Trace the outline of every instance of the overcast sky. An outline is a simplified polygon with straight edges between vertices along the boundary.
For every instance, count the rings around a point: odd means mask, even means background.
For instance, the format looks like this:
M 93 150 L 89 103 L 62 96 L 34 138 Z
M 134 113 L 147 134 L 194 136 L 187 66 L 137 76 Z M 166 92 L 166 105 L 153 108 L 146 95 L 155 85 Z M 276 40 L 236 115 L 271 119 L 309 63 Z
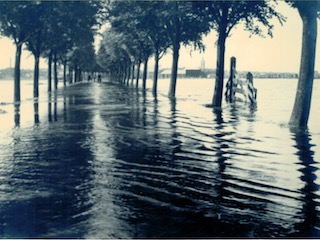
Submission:
M 254 71 L 289 72 L 298 72 L 300 59 L 302 30 L 302 24 L 297 10 L 290 8 L 285 2 L 280 2 L 278 8 L 287 18 L 286 22 L 282 27 L 279 23 L 275 22 L 274 37 L 261 38 L 257 36 L 250 36 L 249 32 L 244 31 L 242 25 L 238 25 L 237 28 L 232 30 L 231 35 L 227 40 L 226 49 L 226 70 L 229 70 L 229 60 L 232 55 L 237 58 L 237 70 Z M 179 67 L 194 68 L 199 68 L 202 57 L 204 59 L 206 68 L 215 68 L 216 60 L 216 32 L 211 32 L 208 36 L 204 37 L 204 42 L 206 46 L 205 52 L 201 54 L 189 48 L 182 48 L 180 54 L 179 63 Z M 1 52 L 0 57 L 0 69 L 9 67 L 11 61 L 11 66 L 14 67 L 14 60 L 15 48 L 10 39 L 3 37 L 0 41 Z M 34 60 L 32 55 L 27 51 L 23 51 L 21 67 L 33 69 Z M 160 64 L 161 68 L 171 67 L 172 58 L 170 53 L 161 59 Z M 316 70 L 320 71 L 320 50 L 318 46 L 316 57 Z M 320 21 L 318 21 L 318 36 L 317 45 L 320 46 Z M 46 68 L 46 62 L 42 60 L 41 67 Z M 149 69 L 153 67 L 153 61 L 151 60 L 149 65 Z
M 278 6 L 280 12 L 288 18 L 282 27 L 278 22 L 275 22 L 275 28 L 273 32 L 273 38 L 269 37 L 263 38 L 256 36 L 250 37 L 249 32 L 243 30 L 243 26 L 239 25 L 231 31 L 231 36 L 227 39 L 226 48 L 226 71 L 229 67 L 230 57 L 235 56 L 237 59 L 237 70 L 258 71 L 289 72 L 299 72 L 302 37 L 302 22 L 297 10 L 289 7 L 285 2 L 280 2 Z M 215 68 L 216 62 L 216 49 L 215 44 L 217 37 L 215 32 L 212 32 L 205 38 L 206 50 L 204 54 L 193 52 L 190 58 L 190 50 L 180 54 L 180 66 L 192 67 L 194 66 L 199 67 L 202 56 L 204 57 L 206 68 Z M 315 69 L 320 71 L 320 22 L 318 19 L 318 30 L 316 62 Z M 171 57 L 163 60 L 161 66 L 167 66 L 171 64 Z

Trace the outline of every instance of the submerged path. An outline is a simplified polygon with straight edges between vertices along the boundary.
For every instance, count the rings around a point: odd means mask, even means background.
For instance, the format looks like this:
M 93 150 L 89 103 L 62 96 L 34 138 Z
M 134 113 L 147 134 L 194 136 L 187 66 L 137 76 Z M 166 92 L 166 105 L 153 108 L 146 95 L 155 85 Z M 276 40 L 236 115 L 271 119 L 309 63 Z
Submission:
M 138 90 L 111 83 L 90 83 L 71 86 L 49 97 L 40 98 L 39 102 L 27 101 L 17 109 L 12 108 L 0 117 L 9 121 L 0 131 L 0 238 L 24 237 L 57 238 L 67 237 L 78 238 L 113 238 L 206 237 L 264 237 L 319 236 L 319 182 L 316 173 L 320 165 L 314 161 L 315 147 L 313 136 L 306 134 L 291 134 L 287 129 L 271 123 L 260 122 L 253 109 L 229 107 L 215 112 L 187 99 L 170 100 L 160 95 L 156 101 L 149 92 L 145 94 Z M 266 136 L 263 127 L 271 134 Z M 279 135 L 270 135 L 275 131 Z

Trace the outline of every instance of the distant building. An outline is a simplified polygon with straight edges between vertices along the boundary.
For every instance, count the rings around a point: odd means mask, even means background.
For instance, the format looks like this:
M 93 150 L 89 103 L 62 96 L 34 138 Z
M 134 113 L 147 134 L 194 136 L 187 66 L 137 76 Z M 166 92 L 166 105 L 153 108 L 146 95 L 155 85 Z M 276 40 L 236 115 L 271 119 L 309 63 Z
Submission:
M 178 71 L 178 78 L 215 78 L 216 73 L 214 69 L 209 68 L 201 69 L 191 69 L 179 68 Z M 252 71 L 251 73 L 252 73 L 254 78 L 278 78 L 295 79 L 299 78 L 297 73 L 279 72 L 256 72 Z M 159 70 L 159 78 L 170 78 L 171 76 L 171 68 L 166 68 L 168 69 L 163 69 Z M 241 79 L 245 79 L 248 72 L 249 71 L 237 71 L 237 77 Z M 315 79 L 320 78 L 320 73 L 316 70 L 314 76 Z M 224 78 L 229 78 L 229 71 L 226 70 L 224 73 Z M 149 71 L 148 74 L 149 78 L 153 78 L 153 71 Z
M 197 69 L 187 69 L 186 72 L 186 76 L 184 77 L 189 78 L 207 78 L 207 74 L 201 70 Z
M 161 70 L 160 75 L 159 73 L 160 77 L 161 78 L 170 78 L 171 76 L 171 68 L 169 69 L 165 69 Z M 177 77 L 180 78 L 184 78 L 186 75 L 186 69 L 184 68 L 179 68 L 178 70 Z
M 215 76 L 215 72 L 216 74 L 215 69 L 209 68 L 205 68 L 207 69 L 201 70 L 206 74 L 207 78 L 214 78 Z

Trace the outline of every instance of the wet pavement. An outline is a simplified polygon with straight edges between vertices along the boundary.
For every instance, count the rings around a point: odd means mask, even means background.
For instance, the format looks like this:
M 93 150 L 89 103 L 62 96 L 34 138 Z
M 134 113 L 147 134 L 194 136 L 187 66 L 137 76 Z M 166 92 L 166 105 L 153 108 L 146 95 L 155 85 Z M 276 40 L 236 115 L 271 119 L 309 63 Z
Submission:
M 73 85 L 47 96 L 43 96 L 36 102 L 31 99 L 22 102 L 20 106 L 3 105 L 0 121 L 5 122 L 0 131 L 0 237 L 5 238 L 67 238 L 130 238 L 261 237 L 319 237 L 319 181 L 318 175 L 319 163 L 314 160 L 319 154 L 319 133 L 291 133 L 289 128 L 280 124 L 263 120 L 257 109 L 226 104 L 220 112 L 205 107 L 195 98 L 177 98 L 174 102 L 161 94 L 156 100 L 149 91 L 145 93 L 132 87 L 109 82 L 99 83 L 88 83 Z

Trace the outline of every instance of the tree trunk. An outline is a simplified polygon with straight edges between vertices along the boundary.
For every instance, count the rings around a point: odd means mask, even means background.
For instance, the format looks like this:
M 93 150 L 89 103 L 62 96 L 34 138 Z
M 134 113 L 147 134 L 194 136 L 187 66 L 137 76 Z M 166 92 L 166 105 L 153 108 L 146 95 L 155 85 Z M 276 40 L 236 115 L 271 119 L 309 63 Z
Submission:
M 129 64 L 128 67 L 128 77 L 126 83 L 126 85 L 129 85 L 129 82 L 131 78 L 131 64 Z
M 225 55 L 225 52 L 226 34 L 222 33 L 219 34 L 219 35 L 217 47 L 217 55 L 216 74 L 216 78 L 215 83 L 214 94 L 212 102 L 213 107 L 221 107 L 223 94 L 224 76 Z
M 52 90 L 52 54 L 50 51 L 48 59 L 48 92 L 51 92 Z
M 64 60 L 63 67 L 63 79 L 64 87 L 66 87 L 67 77 L 67 60 Z
M 294 127 L 298 127 L 303 129 L 307 127 L 310 110 L 312 94 L 313 82 L 314 77 L 315 55 L 316 50 L 317 28 L 317 9 L 307 8 L 309 9 L 299 9 L 299 12 L 302 19 L 303 25 L 302 47 L 301 56 L 299 79 L 294 105 L 290 120 L 290 125 Z
M 53 58 L 54 64 L 54 89 L 57 90 L 58 86 L 58 81 L 57 66 L 57 57 L 55 53 L 54 56 L 54 60 Z
M 173 20 L 174 22 L 174 31 L 172 40 L 173 52 L 173 57 L 171 73 L 171 78 L 170 83 L 168 96 L 171 98 L 175 98 L 176 86 L 178 71 L 178 64 L 180 47 L 180 43 L 181 35 L 180 37 L 181 31 L 180 20 L 178 14 L 178 3 L 176 0 L 174 3 L 174 9 L 175 15 Z
M 120 77 L 120 66 L 118 66 L 115 71 L 115 76 L 114 76 L 116 81 L 119 81 Z
M 147 71 L 148 67 L 148 62 L 149 58 L 147 58 L 144 60 L 144 64 L 143 79 L 143 84 L 142 89 L 145 90 L 146 90 L 146 85 L 147 77 L 148 69 Z
M 78 68 L 77 64 L 74 64 L 74 82 L 76 83 L 78 80 Z
M 155 52 L 155 59 L 154 74 L 153 85 L 152 90 L 153 96 L 156 96 L 157 94 L 157 89 L 158 77 L 159 61 L 159 52 L 157 49 Z
M 136 84 L 136 88 L 138 88 L 139 84 L 140 72 L 141 60 L 138 61 L 137 71 Z
M 81 67 L 78 66 L 78 82 L 81 82 L 83 80 L 82 75 L 82 71 Z
M 34 58 L 35 58 L 34 71 L 34 79 L 33 90 L 33 94 L 34 98 L 38 98 L 39 96 L 39 59 L 40 57 L 35 55 Z
M 168 95 L 170 98 L 174 98 L 175 96 L 176 90 L 176 86 L 178 71 L 178 64 L 179 54 L 180 46 L 180 42 L 176 42 L 173 47 L 173 57 L 171 73 L 171 77 L 169 91 Z
M 117 79 L 116 80 L 120 83 L 121 82 L 121 78 L 122 74 L 121 66 L 119 65 L 117 73 Z
M 124 85 L 127 78 L 127 68 L 124 64 L 123 69 L 123 77 L 121 82 L 122 82 Z
M 132 76 L 131 83 L 132 85 L 134 81 L 135 71 L 135 63 L 133 63 L 132 66 Z
M 34 101 L 34 121 L 35 123 L 39 123 L 39 102 L 38 101 Z
M 16 50 L 15 61 L 14 78 L 14 102 L 20 102 L 20 67 L 21 57 L 22 47 L 22 43 L 16 43 Z
M 72 84 L 73 82 L 73 70 L 70 64 L 68 71 L 69 79 L 69 84 Z

